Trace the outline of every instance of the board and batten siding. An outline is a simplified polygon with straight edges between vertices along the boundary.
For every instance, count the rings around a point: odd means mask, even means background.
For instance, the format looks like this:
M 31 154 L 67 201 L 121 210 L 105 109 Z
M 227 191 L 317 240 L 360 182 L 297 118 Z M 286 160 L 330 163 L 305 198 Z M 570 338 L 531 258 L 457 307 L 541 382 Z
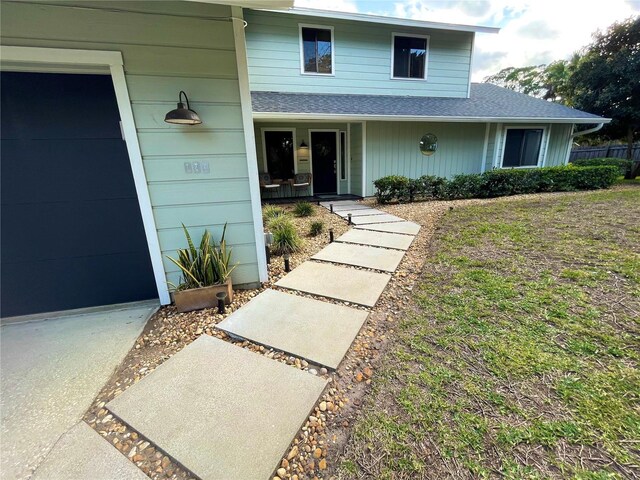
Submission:
M 248 177 L 248 171 L 232 22 L 223 18 L 231 16 L 231 7 L 187 2 L 62 2 L 53 0 L 46 3 L 2 2 L 1 39 L 3 45 L 117 51 L 122 52 L 126 78 L 134 116 L 167 279 L 175 283 L 178 279 L 178 269 L 164 256 L 175 255 L 176 249 L 186 247 L 181 222 L 187 226 L 194 239 L 198 240 L 205 229 L 209 229 L 217 240 L 227 222 L 227 241 L 233 249 L 233 260 L 240 263 L 232 275 L 235 285 L 259 282 L 258 264 Z M 175 108 L 180 89 L 188 94 L 192 108 L 201 116 L 204 124 L 196 126 L 168 125 L 163 120 L 167 111 Z M 209 162 L 209 173 L 187 174 L 183 162 Z
M 252 91 L 270 91 L 339 94 L 357 94 L 452 97 L 467 98 L 473 37 L 473 33 L 422 29 L 335 19 L 326 19 L 281 13 L 245 10 L 245 19 L 247 23 L 246 32 L 250 85 Z M 391 45 L 392 33 L 430 35 L 426 80 L 405 80 L 391 79 Z M 301 73 L 299 23 L 334 27 L 334 75 L 309 75 Z
M 363 165 L 363 140 L 362 136 L 363 130 L 361 123 L 352 123 L 350 127 L 350 153 L 351 169 L 350 174 L 351 194 L 362 196 L 364 196 L 362 191 Z
M 573 124 L 552 124 L 550 134 L 545 162 L 544 166 L 555 166 L 566 165 L 568 161 L 567 151 L 568 152 L 569 145 L 572 141 L 571 135 L 573 131 Z
M 365 196 L 374 195 L 373 181 L 386 175 L 401 175 L 411 178 L 415 178 L 425 175 L 434 175 L 449 178 L 461 173 L 480 173 L 481 169 L 486 123 L 445 123 L 407 122 L 378 122 L 368 121 L 367 126 L 366 153 L 366 171 L 367 179 Z M 438 138 L 438 148 L 433 156 L 423 156 L 419 149 L 420 138 L 426 133 L 434 133 Z

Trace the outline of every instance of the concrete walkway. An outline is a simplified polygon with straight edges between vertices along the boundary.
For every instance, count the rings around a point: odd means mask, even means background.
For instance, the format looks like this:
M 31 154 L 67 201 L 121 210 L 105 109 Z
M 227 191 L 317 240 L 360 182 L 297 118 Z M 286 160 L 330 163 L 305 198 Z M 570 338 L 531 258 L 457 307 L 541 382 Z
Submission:
M 30 477 L 58 440 L 79 421 L 95 397 L 130 349 L 150 316 L 158 308 L 157 304 L 145 303 L 85 314 L 66 315 L 54 319 L 2 325 L 0 338 L 1 362 L 1 397 L 0 401 L 2 441 L 1 450 L 2 479 L 22 479 Z
M 204 334 L 105 407 L 203 480 L 245 479 L 268 480 L 326 386 L 328 380 Z M 352 201 L 333 203 L 335 213 L 344 218 L 353 210 L 352 222 L 392 232 L 381 235 L 366 231 L 357 232 L 327 247 L 277 282 L 276 286 L 288 291 L 267 290 L 236 311 L 216 327 L 234 336 L 244 338 L 334 369 L 338 367 L 368 316 L 368 310 L 353 308 L 351 303 L 373 308 L 420 227 L 403 219 Z M 313 299 L 303 296 L 303 292 L 320 298 Z

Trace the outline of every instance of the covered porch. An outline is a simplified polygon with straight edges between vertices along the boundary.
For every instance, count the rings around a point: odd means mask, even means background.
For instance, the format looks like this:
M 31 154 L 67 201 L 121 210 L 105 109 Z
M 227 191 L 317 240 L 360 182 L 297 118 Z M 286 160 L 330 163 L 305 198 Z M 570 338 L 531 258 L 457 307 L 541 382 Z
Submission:
M 363 195 L 363 123 L 348 122 L 294 121 L 255 121 L 254 128 L 256 139 L 256 148 L 261 195 L 262 200 L 278 202 L 304 200 L 318 200 L 359 198 Z

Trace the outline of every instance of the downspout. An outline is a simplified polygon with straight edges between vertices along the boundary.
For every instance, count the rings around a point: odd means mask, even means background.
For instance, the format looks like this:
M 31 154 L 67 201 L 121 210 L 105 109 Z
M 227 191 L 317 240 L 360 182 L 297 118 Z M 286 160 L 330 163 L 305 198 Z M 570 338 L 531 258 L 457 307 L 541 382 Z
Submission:
M 597 125 L 597 126 L 590 129 L 585 130 L 577 132 L 571 134 L 571 139 L 573 139 L 576 137 L 596 132 L 603 128 L 604 124 L 605 123 L 601 123 Z

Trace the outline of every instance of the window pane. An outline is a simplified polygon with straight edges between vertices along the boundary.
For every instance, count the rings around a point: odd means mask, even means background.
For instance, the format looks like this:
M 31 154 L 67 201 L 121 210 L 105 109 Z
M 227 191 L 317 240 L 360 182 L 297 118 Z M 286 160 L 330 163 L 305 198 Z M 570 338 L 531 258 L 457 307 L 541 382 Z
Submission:
M 537 166 L 542 138 L 542 129 L 531 129 L 525 131 L 524 142 L 521 165 L 526 166 Z
M 507 133 L 502 167 L 536 166 L 538 163 L 538 159 L 540 151 L 543 131 L 542 129 L 509 129 Z
M 267 159 L 267 167 L 272 179 L 286 179 L 293 178 L 294 172 L 294 146 L 292 132 L 265 131 L 265 143 Z
M 346 166 L 347 162 L 346 139 L 346 132 L 340 132 L 340 141 L 341 161 L 340 176 L 341 180 L 346 180 Z
M 424 78 L 425 68 L 426 46 L 426 39 L 416 38 L 411 38 L 411 49 L 410 53 L 411 57 L 410 62 L 410 78 Z
M 502 167 L 516 167 L 520 166 L 520 158 L 522 147 L 522 143 L 524 136 L 524 130 L 518 129 L 509 129 L 507 133 L 504 152 L 503 162 Z
M 426 39 L 422 38 L 396 36 L 394 39 L 394 67 L 393 76 L 401 78 L 424 78 L 426 58 Z
M 407 78 L 409 77 L 409 65 L 410 43 L 411 38 L 395 36 L 394 39 L 394 56 L 393 75 L 394 77 Z
M 331 55 L 332 51 L 331 36 L 331 31 L 326 29 L 302 28 L 303 53 L 304 71 L 312 73 L 332 73 L 332 66 Z
M 316 51 L 316 29 L 302 28 L 302 32 L 304 63 L 304 72 L 317 72 Z
M 318 62 L 317 69 L 318 73 L 332 73 L 331 52 L 332 47 L 331 42 L 331 34 L 330 30 L 317 30 L 317 56 Z

